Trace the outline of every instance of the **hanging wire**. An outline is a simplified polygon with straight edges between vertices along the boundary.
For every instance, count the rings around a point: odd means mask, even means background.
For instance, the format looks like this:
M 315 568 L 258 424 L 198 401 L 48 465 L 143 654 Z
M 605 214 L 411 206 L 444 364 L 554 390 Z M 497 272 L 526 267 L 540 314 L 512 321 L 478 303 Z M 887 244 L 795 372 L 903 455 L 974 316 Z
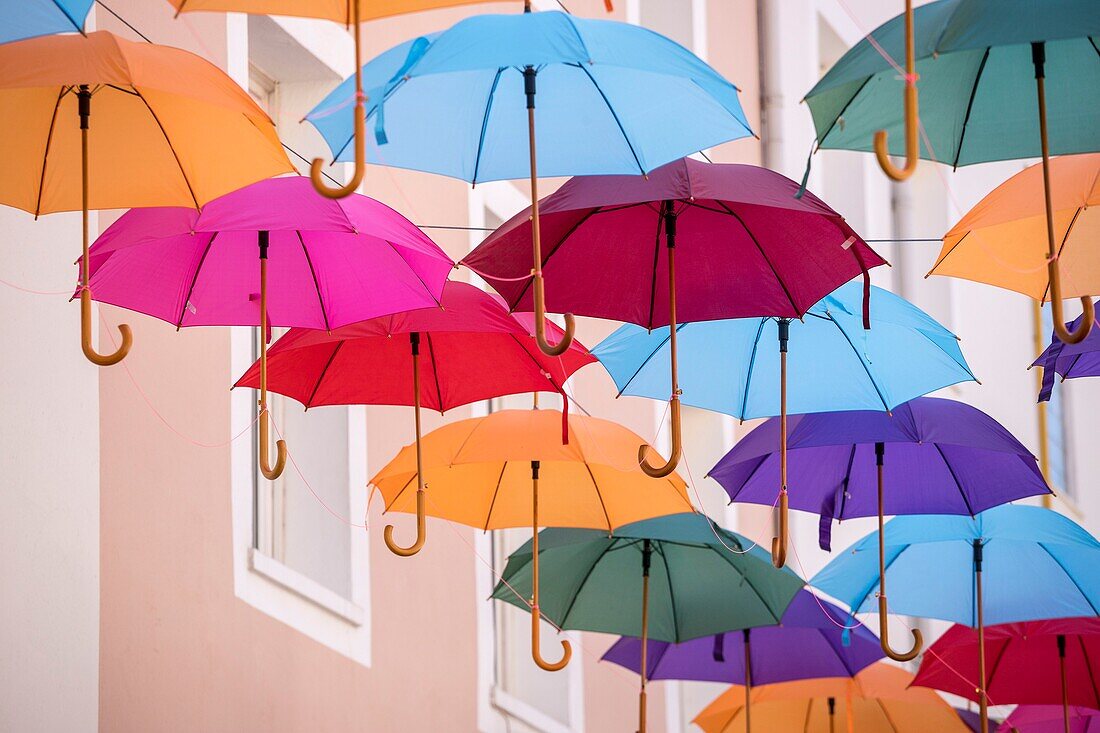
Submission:
M 96 0 L 97 4 L 99 5 L 111 15 L 144 40 L 149 43 L 153 43 L 152 40 L 124 18 L 100 0 Z

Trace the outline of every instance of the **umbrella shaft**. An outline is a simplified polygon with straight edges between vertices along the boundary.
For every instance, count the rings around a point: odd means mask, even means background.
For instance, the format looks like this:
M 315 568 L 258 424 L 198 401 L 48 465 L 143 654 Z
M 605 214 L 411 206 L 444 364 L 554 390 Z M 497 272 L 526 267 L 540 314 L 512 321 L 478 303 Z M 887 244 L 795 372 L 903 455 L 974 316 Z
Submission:
M 745 727 L 746 733 L 751 733 L 751 703 L 752 679 L 750 632 L 746 628 L 743 632 L 744 647 L 745 687 Z
M 986 686 L 986 671 L 983 603 L 982 572 L 981 568 L 982 558 L 982 546 L 980 540 L 974 540 L 975 573 L 975 584 L 978 638 L 978 671 L 979 677 L 978 684 L 981 733 L 988 733 L 988 704 Z
M 90 116 L 91 94 L 87 85 L 81 85 L 77 94 L 81 136 L 82 188 L 82 255 L 80 269 L 81 284 L 87 287 L 90 273 L 89 258 L 90 235 L 89 230 L 89 147 L 88 132 L 90 124 Z

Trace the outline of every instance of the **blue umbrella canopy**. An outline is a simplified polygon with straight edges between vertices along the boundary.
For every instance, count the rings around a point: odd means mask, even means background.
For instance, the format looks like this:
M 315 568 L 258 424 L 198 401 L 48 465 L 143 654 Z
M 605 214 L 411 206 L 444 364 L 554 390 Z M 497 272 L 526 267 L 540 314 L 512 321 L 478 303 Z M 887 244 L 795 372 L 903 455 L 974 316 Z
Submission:
M 984 623 L 988 625 L 1079 616 L 1096 616 L 1100 607 L 1100 543 L 1084 529 L 1058 512 L 1037 507 L 1006 505 L 973 516 L 901 516 L 887 523 L 885 532 L 887 576 L 890 587 L 890 607 L 893 612 L 977 626 L 978 607 L 975 595 L 975 541 L 981 544 Z M 875 612 L 878 583 L 877 531 L 865 537 L 834 559 L 810 581 L 811 585 L 847 605 L 854 612 Z
M 841 410 L 870 410 L 887 411 L 908 400 L 949 385 L 974 379 L 954 335 L 923 311 L 888 291 L 872 286 L 870 300 L 871 330 L 862 328 L 863 289 L 860 283 L 847 283 L 811 307 L 802 321 L 791 320 L 788 359 L 788 412 L 807 413 Z M 778 321 L 773 318 L 749 318 L 681 324 L 678 329 L 680 359 L 679 380 L 684 404 L 725 413 L 744 420 L 780 414 L 780 359 L 778 349 Z M 621 394 L 665 400 L 669 397 L 668 333 L 664 330 L 650 332 L 630 323 L 617 330 L 592 350 L 613 378 Z
M 361 68 L 367 98 L 367 162 L 442 174 L 472 182 L 524 178 L 530 174 L 524 68 L 531 66 L 537 73 L 536 109 L 538 173 L 543 176 L 603 174 L 640 174 L 701 149 L 752 134 L 733 85 L 682 46 L 650 30 L 620 22 L 586 19 L 551 11 L 504 15 L 484 14 L 465 19 L 445 31 L 407 41 L 373 59 Z M 354 79 L 347 79 L 307 116 L 329 145 L 336 160 L 352 160 Z
M 94 0 L 16 0 L 0 3 L 0 44 L 35 37 L 66 32 L 83 32 L 86 17 Z

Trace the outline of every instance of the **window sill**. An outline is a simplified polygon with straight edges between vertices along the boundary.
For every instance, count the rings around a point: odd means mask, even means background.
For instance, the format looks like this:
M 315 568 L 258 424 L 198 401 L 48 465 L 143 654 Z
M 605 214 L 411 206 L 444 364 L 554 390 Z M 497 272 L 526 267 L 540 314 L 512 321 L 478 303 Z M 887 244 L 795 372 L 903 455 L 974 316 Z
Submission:
M 252 547 L 249 551 L 249 567 L 252 572 L 299 596 L 347 623 L 359 628 L 365 623 L 366 615 L 364 609 L 308 577 Z
M 581 727 L 575 727 L 562 723 L 520 699 L 511 695 L 498 687 L 493 687 L 491 694 L 492 705 L 501 713 L 508 717 L 513 718 L 542 733 L 580 733 Z

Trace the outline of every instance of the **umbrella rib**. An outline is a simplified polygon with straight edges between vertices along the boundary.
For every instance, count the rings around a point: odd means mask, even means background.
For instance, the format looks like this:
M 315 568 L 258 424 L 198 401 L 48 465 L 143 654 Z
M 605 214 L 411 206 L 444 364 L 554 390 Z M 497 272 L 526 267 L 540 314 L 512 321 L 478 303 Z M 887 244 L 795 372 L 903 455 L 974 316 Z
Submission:
M 662 341 L 650 353 L 642 362 L 631 376 L 626 380 L 616 396 L 621 396 L 632 382 L 645 367 L 655 356 L 670 340 L 670 335 L 666 335 Z M 675 329 L 678 334 L 688 324 L 684 323 L 679 323 Z
M 417 479 L 417 473 L 414 471 L 412 475 L 397 493 L 389 504 L 384 505 L 384 513 L 388 512 L 390 508 L 394 505 L 407 488 Z
M 759 457 L 759 461 L 749 474 L 741 484 L 736 493 L 739 495 L 743 489 L 760 470 L 770 457 L 774 455 L 774 453 L 771 452 Z M 731 496 L 729 503 L 730 505 L 736 500 L 736 496 Z
M 881 710 L 884 716 L 894 732 L 896 733 L 900 733 L 900 730 L 891 717 L 882 701 L 882 699 L 878 697 L 872 698 Z
M 487 130 L 488 119 L 490 114 L 496 90 L 502 73 L 506 67 L 499 67 L 496 73 L 487 98 L 480 133 L 471 183 L 476 185 L 480 164 L 481 156 Z
M 795 302 L 785 282 L 780 276 L 776 268 L 755 235 L 740 216 L 721 200 L 716 200 L 716 203 L 739 222 L 754 244 L 779 284 L 793 309 L 795 314 L 801 315 L 802 311 Z
M 1089 605 L 1092 611 L 1093 615 L 1100 615 L 1100 612 L 1085 593 L 1077 581 L 1066 569 L 1048 548 L 1045 543 L 1039 542 L 1038 544 L 1058 566 Z
M 666 578 L 669 588 L 669 604 L 672 617 L 673 627 L 673 632 L 678 643 L 681 639 L 675 603 L 675 596 L 669 564 L 669 560 L 664 548 L 664 543 L 657 544 L 658 552 L 662 557 L 665 570 Z
M 609 112 L 615 121 L 639 169 L 640 174 L 645 175 L 646 171 L 641 162 L 617 114 L 610 103 L 606 95 L 587 68 L 582 64 L 575 65 L 582 70 L 589 79 L 603 100 Z
M 177 153 L 158 116 L 144 96 L 135 88 L 136 95 L 144 104 L 156 123 L 176 162 L 178 168 L 190 195 L 195 205 L 196 210 L 200 210 L 201 206 L 199 203 L 194 191 Z
M 553 246 L 545 255 L 543 265 L 548 264 L 550 259 L 573 233 L 578 229 L 590 218 L 604 209 L 598 206 L 588 212 L 577 222 L 571 227 L 565 235 L 555 242 Z M 513 303 L 510 304 L 510 310 L 514 310 L 524 295 L 531 286 L 533 278 L 527 278 Z M 609 209 L 613 211 L 618 209 Z
M 583 464 L 591 480 L 597 496 L 600 502 L 601 506 L 607 525 L 609 534 L 613 532 L 614 529 L 609 516 L 606 505 L 603 499 L 602 493 L 589 464 L 586 460 Z
M 1084 352 L 1083 352 L 1075 356 L 1073 360 L 1069 366 L 1065 371 L 1061 381 L 1064 382 L 1066 379 L 1071 378 L 1071 372 L 1076 366 L 1079 360 L 1084 356 Z M 1057 359 L 1055 359 L 1055 372 L 1057 375 L 1057 370 L 1056 366 L 1057 362 Z
M 770 318 L 760 318 L 756 336 L 753 342 L 753 346 L 747 369 L 740 412 L 738 418 L 744 421 L 752 376 L 754 372 L 754 368 L 757 351 L 764 326 Z
M 984 53 L 975 77 L 965 114 L 956 151 L 955 159 L 953 163 L 953 170 L 957 170 L 968 124 L 979 83 L 991 51 L 991 47 L 987 47 Z
M 50 151 L 53 139 L 53 135 L 60 104 L 65 95 L 71 91 L 73 87 L 68 87 L 62 86 L 61 90 L 56 101 L 48 130 L 43 157 L 37 196 L 34 214 L 36 218 L 41 214 L 41 206 L 44 184 L 44 180 Z
M 441 414 L 445 411 L 444 404 L 438 373 L 437 361 L 435 357 L 431 333 L 426 331 L 425 338 L 429 354 L 429 360 L 432 369 L 433 379 L 436 389 L 439 410 Z
M 329 322 L 327 311 L 321 293 L 315 269 L 300 230 L 294 230 L 300 244 L 308 265 L 317 296 L 322 318 L 325 324 L 325 330 L 331 333 L 331 326 Z
M 814 702 L 815 698 L 811 697 L 808 700 L 806 708 L 805 718 L 803 726 L 803 733 L 808 733 L 811 717 Z
M 992 687 L 996 672 L 999 665 L 1006 655 L 1010 642 L 1008 639 L 1002 646 L 999 653 L 990 668 L 988 672 L 984 683 L 987 700 L 991 699 L 988 688 Z
M 863 368 L 876 392 L 885 411 L 889 412 L 891 408 L 882 394 L 877 383 L 870 371 L 869 366 L 865 363 L 848 334 L 835 318 L 830 315 L 828 321 L 832 322 L 841 333 L 850 346 L 858 361 Z
M 664 218 L 663 214 L 656 217 L 657 223 L 653 256 L 653 262 L 651 270 L 651 281 L 649 311 L 647 321 L 648 328 L 652 329 L 656 296 L 657 278 L 657 270 L 659 262 L 660 245 L 661 235 L 663 230 Z
M 937 259 L 925 277 L 932 274 L 962 243 L 971 232 L 973 230 L 967 230 L 959 239 L 946 253 L 942 253 Z
M 955 471 L 945 455 L 939 443 L 933 441 L 936 450 L 950 474 L 966 506 L 968 514 L 972 517 L 976 514 L 970 502 Z
M 614 547 L 617 541 L 609 538 L 606 546 L 597 557 L 586 573 L 584 577 L 574 593 L 558 625 L 562 630 L 566 627 L 569 616 L 581 592 L 596 568 L 602 560 L 605 555 Z
M 1094 700 L 1096 703 L 1096 707 L 1100 707 L 1100 691 L 1098 691 L 1096 680 L 1088 652 L 1085 646 L 1083 635 L 1078 635 L 1077 637 L 1082 653 L 1084 661 L 1094 696 Z
M 55 6 L 66 18 L 73 25 L 74 29 L 84 35 L 83 25 L 77 22 L 76 20 L 63 5 L 57 0 L 52 0 Z
M 508 461 L 504 461 L 494 490 L 489 509 L 487 513 L 485 523 L 483 527 L 483 531 L 488 531 L 491 520 L 491 516 L 494 509 L 496 500 L 501 486 L 504 474 L 509 464 Z
M 1075 211 L 1074 215 L 1067 227 L 1065 234 L 1058 249 L 1057 256 L 1060 257 L 1067 243 L 1074 226 L 1082 211 L 1082 207 L 1078 207 Z M 1049 278 L 1047 284 L 1043 292 L 1043 299 L 1039 302 L 1047 301 L 1049 289 Z
M 782 613 L 776 613 L 768 604 L 746 572 L 734 565 L 731 559 L 726 557 L 726 554 L 712 548 L 712 551 L 726 562 L 730 567 L 734 569 L 744 582 L 747 583 L 760 601 L 768 611 L 777 624 L 781 622 Z M 737 546 L 740 547 L 740 542 Z
M 313 406 L 313 402 L 320 387 L 327 373 L 335 359 L 338 353 L 346 342 L 345 340 L 339 340 L 336 345 L 325 364 L 319 375 L 306 403 L 307 408 Z
M 198 263 L 186 296 L 181 306 L 180 313 L 176 323 L 177 330 L 182 328 L 182 323 L 185 317 L 187 306 L 191 299 L 196 283 L 211 247 L 219 232 L 215 231 L 208 242 Z

